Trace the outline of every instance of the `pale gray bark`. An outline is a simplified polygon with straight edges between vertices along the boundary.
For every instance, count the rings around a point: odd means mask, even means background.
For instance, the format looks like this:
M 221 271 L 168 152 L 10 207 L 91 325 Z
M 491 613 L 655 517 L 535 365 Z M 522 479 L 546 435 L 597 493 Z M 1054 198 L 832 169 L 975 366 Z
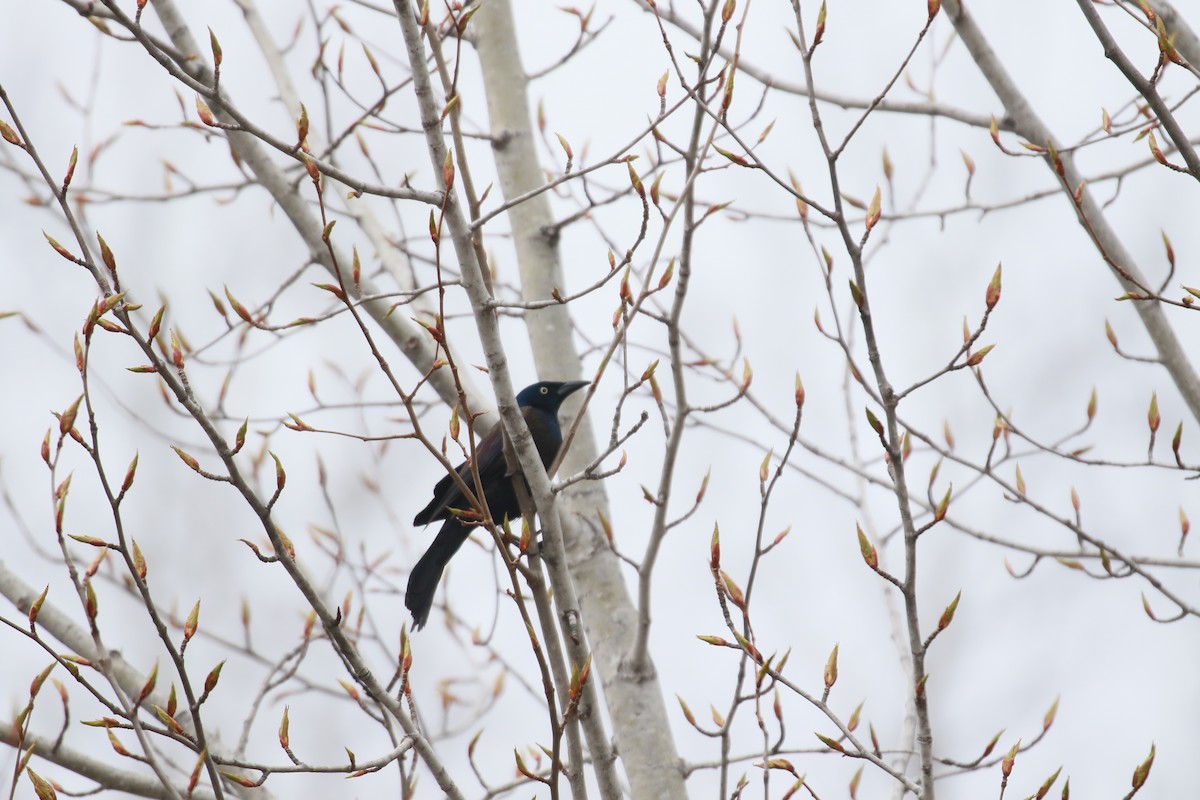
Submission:
M 1006 115 L 1017 134 L 1036 145 L 1059 144 L 1048 127 L 1031 106 L 971 15 L 959 0 L 945 0 L 943 7 L 976 64 L 1004 106 Z M 1169 322 L 1163 306 L 1156 302 L 1135 302 L 1134 306 L 1158 353 L 1158 357 L 1177 387 L 1194 418 L 1200 421 L 1200 379 Z M 1076 211 L 1084 225 L 1089 226 L 1099 248 L 1128 275 L 1145 286 L 1147 281 L 1133 256 L 1108 222 L 1089 188 L 1084 185 Z M 1084 181 L 1071 154 L 1060 152 L 1067 198 Z M 1127 292 L 1138 290 L 1110 264 L 1110 270 Z
M 637 631 L 637 614 L 622 575 L 619 562 L 594 523 L 599 512 L 609 518 L 606 492 L 601 484 L 584 482 L 563 493 L 560 501 L 569 568 L 581 602 L 583 621 L 603 686 L 617 749 L 635 798 L 685 798 L 686 794 L 661 688 L 652 664 L 638 672 L 627 668 L 627 657 Z M 487 100 L 500 188 L 505 198 L 514 198 L 539 187 L 544 183 L 537 157 L 528 98 L 528 82 L 520 59 L 510 0 L 487 0 L 473 19 Z M 516 205 L 507 212 L 517 253 L 523 297 L 527 301 L 550 299 L 553 288 L 565 292 L 557 238 L 546 192 Z M 529 338 L 540 377 L 564 379 L 578 377 L 583 369 L 574 344 L 568 308 L 562 304 L 524 312 Z M 573 474 L 598 456 L 590 424 L 584 419 L 563 465 L 563 474 Z

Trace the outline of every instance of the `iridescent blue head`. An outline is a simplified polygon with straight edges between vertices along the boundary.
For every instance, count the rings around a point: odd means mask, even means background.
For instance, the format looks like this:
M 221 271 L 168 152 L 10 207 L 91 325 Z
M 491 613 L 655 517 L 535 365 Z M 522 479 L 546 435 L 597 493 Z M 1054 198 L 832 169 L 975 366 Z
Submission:
M 542 381 L 526 387 L 516 397 L 519 406 L 523 408 L 534 408 L 546 411 L 550 413 L 556 413 L 564 400 L 574 392 L 590 384 L 586 381 L 557 382 L 553 381 Z

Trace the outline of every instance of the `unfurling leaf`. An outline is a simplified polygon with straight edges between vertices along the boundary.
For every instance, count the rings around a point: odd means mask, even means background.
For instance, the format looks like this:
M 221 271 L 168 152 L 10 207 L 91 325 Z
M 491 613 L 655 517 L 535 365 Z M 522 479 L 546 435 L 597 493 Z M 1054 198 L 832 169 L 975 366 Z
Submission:
M 1152 744 L 1149 755 L 1135 770 L 1132 777 L 1131 784 L 1134 791 L 1139 790 L 1145 783 L 1151 770 L 1155 756 L 1156 749 L 1153 743 Z
M 865 222 L 866 230 L 869 231 L 877 224 L 881 215 L 881 189 L 877 186 L 867 211 Z
M 860 551 L 864 560 L 871 569 L 877 569 L 878 565 L 878 557 L 877 552 L 874 546 L 868 539 L 860 526 L 857 526 L 857 534 L 860 547 Z
M 838 677 L 838 666 L 837 662 L 839 649 L 839 645 L 836 643 L 828 658 L 824 670 L 824 682 L 827 689 L 831 688 L 836 682 Z
M 998 265 L 996 270 L 986 292 L 986 305 L 989 310 L 993 309 L 1000 298 L 1001 292 L 1001 278 L 1002 266 Z

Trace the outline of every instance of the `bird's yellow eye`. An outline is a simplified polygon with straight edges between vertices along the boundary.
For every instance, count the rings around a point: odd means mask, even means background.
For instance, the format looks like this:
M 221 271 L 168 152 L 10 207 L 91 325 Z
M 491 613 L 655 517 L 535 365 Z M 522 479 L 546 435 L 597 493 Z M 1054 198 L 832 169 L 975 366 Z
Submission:
M 539 391 L 543 395 L 544 395 L 548 393 L 548 391 L 547 387 L 541 387 Z

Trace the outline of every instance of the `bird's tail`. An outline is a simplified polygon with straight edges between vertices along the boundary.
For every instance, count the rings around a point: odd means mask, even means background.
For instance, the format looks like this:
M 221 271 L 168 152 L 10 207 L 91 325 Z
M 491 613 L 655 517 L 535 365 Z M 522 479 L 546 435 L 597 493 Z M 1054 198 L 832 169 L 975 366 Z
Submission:
M 454 518 L 446 520 L 434 541 L 412 569 L 408 581 L 405 598 L 405 606 L 412 614 L 414 631 L 423 627 L 427 621 L 441 576 L 446 565 L 469 536 L 471 528 Z

